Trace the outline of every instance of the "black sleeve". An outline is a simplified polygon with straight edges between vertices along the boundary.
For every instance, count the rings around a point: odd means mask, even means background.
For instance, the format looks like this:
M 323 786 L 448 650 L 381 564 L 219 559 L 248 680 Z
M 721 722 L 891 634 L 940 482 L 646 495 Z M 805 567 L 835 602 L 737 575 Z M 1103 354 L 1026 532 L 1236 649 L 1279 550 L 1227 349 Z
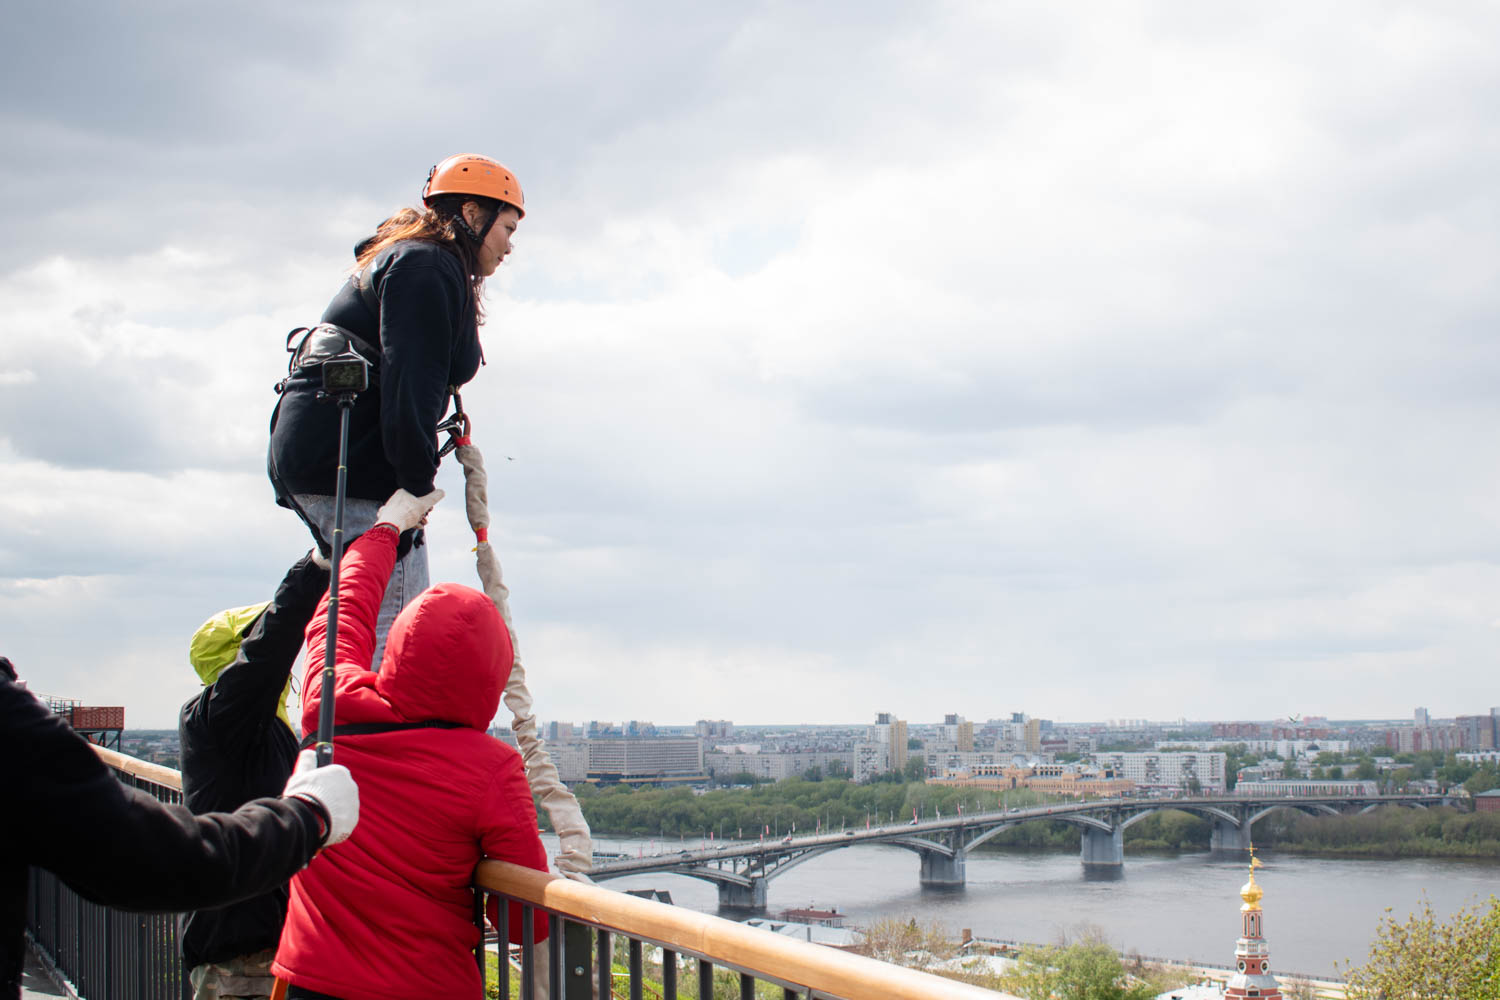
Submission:
M 273 714 L 302 645 L 307 625 L 329 583 L 329 572 L 316 565 L 307 555 L 289 568 L 269 606 L 253 624 L 233 663 L 220 673 L 203 705 L 208 715 L 202 728 L 219 747 L 244 746 Z
M 396 260 L 377 281 L 381 305 L 381 431 L 386 457 L 395 469 L 397 485 L 420 497 L 432 491 L 438 463 L 435 429 L 445 409 L 455 330 L 461 322 L 464 292 L 458 270 L 434 263 Z
M 233 812 L 194 817 L 183 806 L 167 805 L 120 783 L 85 741 L 19 685 L 0 681 L 0 758 L 16 761 L 11 780 L 20 785 L 13 816 L 0 842 L 19 853 L 20 860 L 51 870 L 86 898 L 124 909 L 177 911 L 218 906 L 265 892 L 288 879 L 311 859 L 319 844 L 318 822 L 313 808 L 298 800 L 260 799 Z

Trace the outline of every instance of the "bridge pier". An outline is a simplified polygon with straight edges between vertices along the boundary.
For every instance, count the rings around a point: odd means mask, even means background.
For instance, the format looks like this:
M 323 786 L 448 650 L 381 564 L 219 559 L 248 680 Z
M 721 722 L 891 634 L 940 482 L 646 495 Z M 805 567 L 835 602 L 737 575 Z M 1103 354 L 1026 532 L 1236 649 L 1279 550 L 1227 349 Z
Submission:
M 1225 820 L 1216 818 L 1213 823 L 1210 846 L 1212 853 L 1216 854 L 1244 856 L 1252 843 L 1250 823 L 1235 824 Z
M 1092 827 L 1084 827 L 1081 846 L 1081 860 L 1085 868 L 1103 868 L 1107 867 L 1120 868 L 1123 864 L 1123 827 L 1116 826 L 1112 831 L 1105 831 Z
M 720 910 L 734 910 L 750 912 L 760 912 L 765 910 L 767 905 L 767 879 L 763 877 L 753 877 L 749 885 L 727 882 L 718 882 L 718 901 Z
M 920 852 L 921 865 L 920 882 L 921 886 L 945 887 L 964 886 L 966 882 L 966 853 L 960 850 L 952 856 L 942 853 L 924 850 Z

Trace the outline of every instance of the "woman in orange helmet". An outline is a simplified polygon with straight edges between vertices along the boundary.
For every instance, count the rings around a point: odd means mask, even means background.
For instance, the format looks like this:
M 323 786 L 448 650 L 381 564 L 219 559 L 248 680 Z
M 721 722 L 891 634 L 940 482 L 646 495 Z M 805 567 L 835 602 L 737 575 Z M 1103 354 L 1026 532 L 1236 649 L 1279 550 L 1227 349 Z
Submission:
M 348 344 L 371 364 L 369 388 L 358 395 L 351 412 L 344 529 L 348 540 L 371 527 L 380 504 L 399 488 L 421 497 L 432 492 L 439 460 L 437 430 L 453 394 L 473 377 L 484 360 L 477 329 L 483 321 L 482 293 L 485 281 L 510 252 L 512 237 L 524 213 L 524 197 L 513 172 L 491 158 L 469 154 L 452 156 L 432 168 L 422 194 L 423 208 L 399 210 L 356 246 L 353 273 L 326 308 L 319 323 L 301 340 L 272 417 L 268 467 L 279 504 L 297 511 L 326 555 L 331 550 L 339 440 L 340 408 L 323 399 L 317 344 Z M 386 632 L 400 608 L 429 584 L 426 553 L 419 528 L 402 538 L 401 551 L 380 611 L 373 663 L 378 669 Z

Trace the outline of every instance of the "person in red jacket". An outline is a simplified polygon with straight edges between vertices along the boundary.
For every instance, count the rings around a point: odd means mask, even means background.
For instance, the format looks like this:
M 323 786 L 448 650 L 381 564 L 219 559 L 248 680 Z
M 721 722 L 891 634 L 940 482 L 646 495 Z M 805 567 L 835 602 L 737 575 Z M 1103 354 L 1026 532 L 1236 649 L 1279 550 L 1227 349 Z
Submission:
M 399 489 L 377 514 L 375 525 L 351 545 L 341 565 L 335 687 L 335 760 L 349 768 L 361 790 L 361 822 L 350 839 L 323 853 L 292 881 L 288 912 L 272 970 L 289 984 L 287 999 L 333 997 L 342 1000 L 404 1000 L 412 996 L 479 997 L 482 983 L 472 953 L 480 938 L 472 917 L 472 878 L 477 861 L 487 856 L 546 871 L 547 862 L 520 754 L 487 733 L 515 658 L 508 631 L 494 603 L 481 591 L 455 584 L 440 584 L 423 591 L 399 614 L 390 631 L 378 673 L 371 669 L 376 617 L 396 554 L 398 535 L 419 525 L 442 492 L 419 498 Z M 327 595 L 307 630 L 308 654 L 303 689 L 303 729 L 311 734 L 317 727 L 326 634 Z M 518 907 L 509 926 L 521 927 Z

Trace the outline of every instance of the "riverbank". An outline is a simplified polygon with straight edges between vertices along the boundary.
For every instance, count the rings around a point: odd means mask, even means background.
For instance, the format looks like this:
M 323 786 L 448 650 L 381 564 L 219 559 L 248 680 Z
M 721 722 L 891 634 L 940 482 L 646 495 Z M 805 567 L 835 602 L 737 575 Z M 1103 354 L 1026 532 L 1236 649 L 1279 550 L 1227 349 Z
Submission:
M 1130 952 L 1119 952 L 1125 970 L 1139 975 L 1146 969 L 1155 969 L 1173 976 L 1180 976 L 1183 983 L 1211 982 L 1222 987 L 1237 971 L 1234 966 L 1196 962 Z M 1275 975 L 1284 992 L 1290 995 L 1311 996 L 1320 1000 L 1343 1000 L 1347 993 L 1345 980 L 1276 969 Z M 1005 940 L 977 935 L 971 938 L 970 952 L 977 948 L 1008 958 L 1014 958 L 1027 949 L 1041 946 L 1035 942 Z M 1295 989 L 1303 990 L 1301 994 L 1290 994 Z
M 945 890 L 921 887 L 917 855 L 898 847 L 868 845 L 833 851 L 794 867 L 768 883 L 768 911 L 814 905 L 840 910 L 853 927 L 891 916 L 938 922 L 957 938 L 965 927 L 984 937 L 1057 944 L 1095 929 L 1120 952 L 1175 957 L 1184 964 L 1222 965 L 1232 961 L 1240 921 L 1238 890 L 1245 880 L 1245 860 L 1197 852 L 1131 852 L 1120 869 L 1103 878 L 1082 869 L 1076 845 L 1062 850 L 974 851 L 967 861 L 965 887 Z M 1366 960 L 1387 907 L 1398 919 L 1419 909 L 1425 895 L 1443 918 L 1489 896 L 1500 881 L 1500 864 L 1488 860 L 1329 858 L 1266 850 L 1258 879 L 1265 891 L 1266 925 L 1273 973 L 1289 969 L 1332 981 Z M 711 883 L 681 875 L 659 873 L 609 880 L 609 888 L 667 890 L 676 904 L 709 913 L 719 913 L 717 891 Z M 699 837 L 668 841 L 600 839 L 602 849 L 632 857 L 699 845 Z

